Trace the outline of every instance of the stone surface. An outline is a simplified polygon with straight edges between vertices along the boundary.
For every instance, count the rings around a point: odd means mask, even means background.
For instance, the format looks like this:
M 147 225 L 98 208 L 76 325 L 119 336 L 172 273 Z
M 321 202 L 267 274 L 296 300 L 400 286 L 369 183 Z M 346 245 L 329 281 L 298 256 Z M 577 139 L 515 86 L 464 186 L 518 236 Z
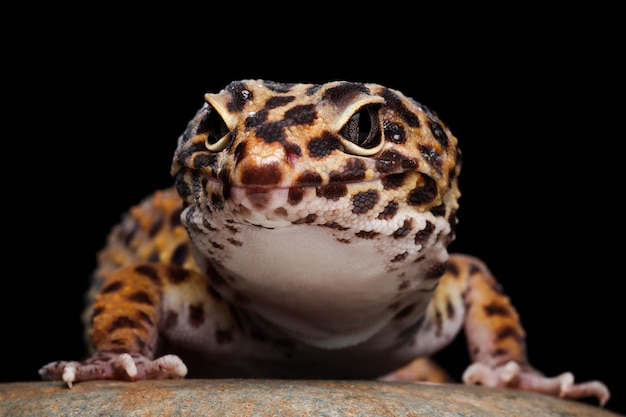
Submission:
M 83 416 L 251 416 L 340 416 L 344 417 L 407 416 L 413 417 L 428 416 L 526 416 L 617 417 L 622 415 L 588 404 L 514 390 L 447 384 L 436 385 L 362 381 L 245 380 L 196 380 L 139 381 L 135 382 L 99 381 L 78 383 L 71 389 L 58 382 L 21 382 L 0 384 L 0 416 L 20 417 L 25 416 Z

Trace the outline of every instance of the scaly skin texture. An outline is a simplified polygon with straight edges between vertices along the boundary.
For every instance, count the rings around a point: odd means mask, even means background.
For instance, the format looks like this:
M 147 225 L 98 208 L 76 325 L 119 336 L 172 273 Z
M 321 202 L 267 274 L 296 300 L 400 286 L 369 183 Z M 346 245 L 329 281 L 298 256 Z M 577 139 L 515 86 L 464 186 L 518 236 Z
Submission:
M 386 380 L 447 381 L 445 372 L 427 359 L 464 329 L 472 362 L 463 376 L 464 383 L 516 388 L 571 398 L 596 396 L 603 405 L 609 398 L 609 390 L 599 381 L 575 384 L 570 372 L 548 379 L 526 362 L 525 334 L 516 311 L 486 266 L 474 257 L 446 252 L 448 244 L 454 239 L 461 154 L 455 137 L 430 109 L 394 90 L 375 84 L 336 82 L 321 85 L 287 84 L 258 80 L 234 81 L 218 94 L 206 94 L 206 101 L 180 137 L 171 168 L 176 187 L 157 191 L 129 210 L 122 222 L 113 229 L 100 255 L 84 316 L 93 355 L 80 362 L 59 360 L 40 369 L 42 378 L 75 382 L 94 379 L 143 379 L 196 377 L 379 378 Z

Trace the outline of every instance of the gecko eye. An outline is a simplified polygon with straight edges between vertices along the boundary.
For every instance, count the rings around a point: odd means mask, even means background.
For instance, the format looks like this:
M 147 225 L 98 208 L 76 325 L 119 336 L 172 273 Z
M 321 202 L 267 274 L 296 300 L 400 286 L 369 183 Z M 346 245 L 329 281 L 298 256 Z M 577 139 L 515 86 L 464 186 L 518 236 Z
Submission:
M 375 154 L 382 148 L 383 144 L 380 122 L 378 112 L 380 108 L 380 104 L 371 104 L 362 107 L 355 112 L 340 130 L 341 141 L 347 151 L 356 155 L 366 156 Z
M 218 152 L 226 148 L 230 144 L 231 140 L 230 130 L 228 128 L 224 120 L 218 112 L 214 108 L 208 107 L 205 115 L 198 125 L 197 133 L 200 134 L 206 133 L 207 137 L 205 143 L 207 149 L 212 152 Z

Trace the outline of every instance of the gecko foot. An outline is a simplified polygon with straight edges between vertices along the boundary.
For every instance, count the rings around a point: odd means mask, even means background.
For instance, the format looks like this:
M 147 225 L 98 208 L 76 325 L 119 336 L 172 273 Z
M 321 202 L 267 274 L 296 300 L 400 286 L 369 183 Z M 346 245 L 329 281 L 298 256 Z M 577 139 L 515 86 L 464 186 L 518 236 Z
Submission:
M 71 389 L 74 382 L 111 379 L 116 380 L 128 380 L 184 378 L 187 373 L 187 367 L 177 355 L 166 355 L 154 360 L 148 359 L 144 355 L 124 353 L 99 352 L 82 362 L 70 361 L 59 361 L 50 363 L 42 367 L 39 371 L 40 376 L 46 380 L 64 380 Z
M 536 371 L 524 369 L 517 362 L 511 361 L 503 365 L 493 368 L 481 363 L 474 363 L 467 368 L 462 377 L 464 384 L 474 385 L 478 384 L 493 387 L 506 387 L 541 393 L 569 399 L 576 399 L 595 396 L 599 401 L 601 406 L 604 406 L 611 396 L 607 387 L 601 381 L 592 381 L 581 383 L 574 383 L 574 377 L 572 373 L 567 372 L 554 377 L 546 377 Z

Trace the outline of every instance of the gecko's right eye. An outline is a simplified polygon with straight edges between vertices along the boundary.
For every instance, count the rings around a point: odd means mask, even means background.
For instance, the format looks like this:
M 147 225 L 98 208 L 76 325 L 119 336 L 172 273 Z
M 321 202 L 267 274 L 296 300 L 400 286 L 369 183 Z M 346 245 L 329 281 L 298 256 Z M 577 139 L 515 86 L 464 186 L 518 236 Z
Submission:
M 205 145 L 208 150 L 212 152 L 219 152 L 226 148 L 231 143 L 231 132 L 224 120 L 215 108 L 210 106 L 207 107 L 205 116 L 200 122 L 198 127 L 197 134 L 207 134 Z

